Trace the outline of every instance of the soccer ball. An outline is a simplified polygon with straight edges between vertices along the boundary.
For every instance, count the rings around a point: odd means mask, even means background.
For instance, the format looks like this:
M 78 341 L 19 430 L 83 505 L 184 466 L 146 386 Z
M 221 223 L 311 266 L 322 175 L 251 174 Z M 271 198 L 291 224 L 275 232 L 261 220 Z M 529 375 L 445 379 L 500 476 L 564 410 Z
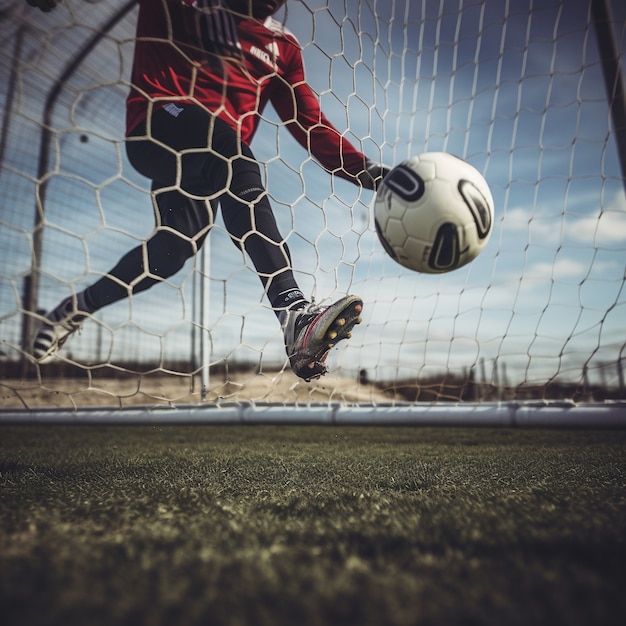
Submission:
M 491 234 L 494 216 L 494 205 L 491 192 L 483 176 L 470 164 L 448 153 L 432 152 L 415 156 L 399 164 L 387 174 L 377 192 L 374 207 L 375 228 L 385 251 L 401 265 L 412 270 L 425 273 L 445 273 L 461 267 L 476 258 L 485 247 Z

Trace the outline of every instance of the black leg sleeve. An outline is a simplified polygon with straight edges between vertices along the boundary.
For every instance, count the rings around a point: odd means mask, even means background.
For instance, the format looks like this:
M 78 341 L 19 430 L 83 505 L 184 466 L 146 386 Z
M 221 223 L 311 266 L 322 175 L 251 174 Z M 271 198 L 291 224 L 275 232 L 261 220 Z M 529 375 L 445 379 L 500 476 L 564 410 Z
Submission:
M 154 113 L 149 124 L 137 129 L 126 145 L 130 161 L 139 172 L 152 179 L 156 210 L 156 229 L 148 241 L 127 253 L 109 273 L 86 290 L 86 297 L 95 310 L 130 295 L 144 290 L 179 271 L 189 257 L 195 254 L 204 241 L 213 217 L 209 202 L 198 198 L 208 198 L 215 206 L 219 199 L 226 227 L 234 242 L 248 253 L 258 273 L 271 304 L 276 309 L 285 307 L 301 295 L 292 271 L 289 251 L 279 232 L 273 212 L 263 185 L 260 169 L 249 147 L 241 142 L 237 134 L 228 124 L 199 107 L 183 105 L 175 117 L 162 108 Z
M 157 210 L 157 227 L 153 235 L 145 242 L 124 255 L 109 273 L 86 290 L 86 299 L 94 311 L 130 295 L 146 290 L 156 283 L 177 273 L 189 258 L 193 256 L 202 245 L 212 222 L 212 212 L 209 204 L 205 201 L 195 200 L 175 190 L 169 190 L 165 192 L 155 192 L 155 199 Z

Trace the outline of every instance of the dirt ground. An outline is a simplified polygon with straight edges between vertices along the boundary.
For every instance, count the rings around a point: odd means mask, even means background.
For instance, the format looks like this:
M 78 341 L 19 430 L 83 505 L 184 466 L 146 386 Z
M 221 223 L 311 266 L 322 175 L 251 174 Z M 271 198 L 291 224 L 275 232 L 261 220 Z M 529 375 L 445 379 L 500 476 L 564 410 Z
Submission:
M 100 377 L 92 372 L 87 372 L 84 378 L 59 378 L 24 380 L 7 380 L 0 382 L 0 409 L 22 409 L 51 408 L 68 410 L 91 407 L 125 407 L 143 405 L 154 406 L 208 403 L 213 404 L 244 402 L 297 404 L 309 404 L 333 402 L 346 403 L 373 403 L 388 402 L 393 399 L 371 384 L 361 384 L 357 381 L 330 375 L 309 383 L 299 379 L 290 372 L 277 372 L 257 374 L 252 372 L 231 374 L 228 380 L 214 378 L 209 381 L 208 390 L 203 395 L 201 379 L 197 376 L 157 374 L 129 375 L 122 378 Z

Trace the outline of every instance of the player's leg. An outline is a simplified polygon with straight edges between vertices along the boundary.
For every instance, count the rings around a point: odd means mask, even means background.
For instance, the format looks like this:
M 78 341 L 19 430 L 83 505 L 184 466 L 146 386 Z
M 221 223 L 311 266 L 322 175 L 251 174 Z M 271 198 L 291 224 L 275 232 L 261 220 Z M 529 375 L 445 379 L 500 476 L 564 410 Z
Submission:
M 146 127 L 138 129 L 127 145 L 130 160 L 137 170 L 156 181 L 153 186 L 157 215 L 157 226 L 152 238 L 125 255 L 109 273 L 82 293 L 65 300 L 48 315 L 35 341 L 34 356 L 42 363 L 51 360 L 70 334 L 78 328 L 87 315 L 106 305 L 143 290 L 178 271 L 187 259 L 197 251 L 207 233 L 212 218 L 207 202 L 194 199 L 176 186 L 198 197 L 219 198 L 226 226 L 234 242 L 249 254 L 284 330 L 286 349 L 293 369 L 300 376 L 307 379 L 318 377 L 326 371 L 323 363 L 330 348 L 339 341 L 349 337 L 351 328 L 360 321 L 361 300 L 351 296 L 325 308 L 311 308 L 294 279 L 288 247 L 280 235 L 254 156 L 247 146 L 241 144 L 228 125 L 197 107 L 187 107 L 175 116 L 164 110 L 156 112 L 150 122 L 150 132 L 159 142 L 148 140 Z
M 208 201 L 195 198 L 174 187 L 174 182 L 178 176 L 176 156 L 173 151 L 145 138 L 146 132 L 145 127 L 137 130 L 137 135 L 145 137 L 133 143 L 129 155 L 134 166 L 140 171 L 162 182 L 153 182 L 153 199 L 155 211 L 155 230 L 150 238 L 124 255 L 108 273 L 82 292 L 66 298 L 44 317 L 33 340 L 32 354 L 41 365 L 52 361 L 69 336 L 78 330 L 89 315 L 107 305 L 144 290 L 179 271 L 187 260 L 196 253 L 206 236 L 212 222 L 212 210 Z
M 279 232 L 263 183 L 259 166 L 248 146 L 242 144 L 238 135 L 228 124 L 200 107 L 181 105 L 171 114 L 169 109 L 158 111 L 152 117 L 151 132 L 158 141 L 173 148 L 173 152 L 157 155 L 157 159 L 175 161 L 167 167 L 159 166 L 159 170 L 178 173 L 172 180 L 159 178 L 161 186 L 179 186 L 194 197 L 209 198 L 221 207 L 225 226 L 235 244 L 249 255 L 263 285 L 268 298 L 277 315 L 283 310 L 298 303 L 303 306 L 306 302 L 293 274 L 288 246 Z M 154 178 L 155 159 L 139 162 L 132 162 L 139 171 Z M 134 144 L 129 142 L 129 153 L 134 150 Z
M 289 250 L 280 233 L 262 181 L 259 167 L 249 147 L 228 144 L 235 141 L 234 133 L 225 127 L 213 140 L 213 145 L 223 155 L 229 155 L 229 169 L 231 181 L 227 192 L 220 196 L 220 200 L 224 222 L 233 240 L 245 250 L 252 260 L 263 284 L 268 298 L 281 323 L 284 333 L 286 351 L 294 373 L 306 380 L 316 379 L 327 372 L 325 361 L 330 349 L 340 341 L 350 337 L 353 327 L 361 322 L 362 300 L 355 296 L 347 296 L 329 306 L 322 307 L 310 304 L 305 299 L 294 278 Z M 218 179 L 225 174 L 219 171 L 224 164 L 217 160 L 210 163 L 214 170 L 210 178 Z M 242 154 L 236 155 L 235 149 L 240 150 Z
M 200 248 L 212 223 L 212 209 L 207 201 L 193 199 L 176 190 L 163 190 L 155 189 L 153 195 L 157 218 L 157 225 L 151 237 L 122 257 L 114 267 L 104 276 L 84 291 L 92 313 L 107 305 L 134 294 L 139 293 L 172 276 L 180 270 L 188 259 L 195 255 Z
M 148 240 L 126 253 L 108 273 L 82 292 L 66 298 L 46 315 L 39 327 L 33 342 L 33 356 L 41 365 L 52 361 L 69 336 L 79 330 L 86 318 L 103 307 L 146 289 L 178 272 L 187 260 L 195 254 L 202 244 L 212 222 L 212 213 L 208 202 L 193 199 L 175 190 L 155 192 L 154 199 L 157 211 L 157 225 L 153 234 Z
M 290 251 L 278 228 L 275 217 L 262 181 L 259 167 L 247 146 L 241 146 L 242 156 L 232 157 L 229 167 L 232 172 L 232 180 L 227 192 L 220 196 L 220 203 L 224 224 L 235 245 L 247 253 L 255 268 L 272 308 L 279 319 L 282 312 L 289 309 L 305 306 L 307 301 L 296 280 L 293 272 Z M 216 169 L 220 167 L 220 162 L 215 162 Z

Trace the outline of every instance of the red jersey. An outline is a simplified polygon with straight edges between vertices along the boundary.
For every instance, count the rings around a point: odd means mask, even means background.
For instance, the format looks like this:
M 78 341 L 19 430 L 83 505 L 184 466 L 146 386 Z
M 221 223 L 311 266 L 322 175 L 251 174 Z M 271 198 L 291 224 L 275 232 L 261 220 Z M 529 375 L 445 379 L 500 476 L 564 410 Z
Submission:
M 296 140 L 320 162 L 325 169 L 353 182 L 366 167 L 367 158 L 341 135 L 321 111 L 317 97 L 305 81 L 301 48 L 297 40 L 282 24 L 271 18 L 261 22 L 251 19 L 239 20 L 237 29 L 244 62 L 225 61 L 219 65 L 208 63 L 194 17 L 193 0 L 140 0 L 131 90 L 127 102 L 127 131 L 131 130 L 147 116 L 150 105 L 154 110 L 171 102 L 201 105 L 225 121 L 240 134 L 241 140 L 247 144 L 252 140 L 265 106 L 270 102 Z

